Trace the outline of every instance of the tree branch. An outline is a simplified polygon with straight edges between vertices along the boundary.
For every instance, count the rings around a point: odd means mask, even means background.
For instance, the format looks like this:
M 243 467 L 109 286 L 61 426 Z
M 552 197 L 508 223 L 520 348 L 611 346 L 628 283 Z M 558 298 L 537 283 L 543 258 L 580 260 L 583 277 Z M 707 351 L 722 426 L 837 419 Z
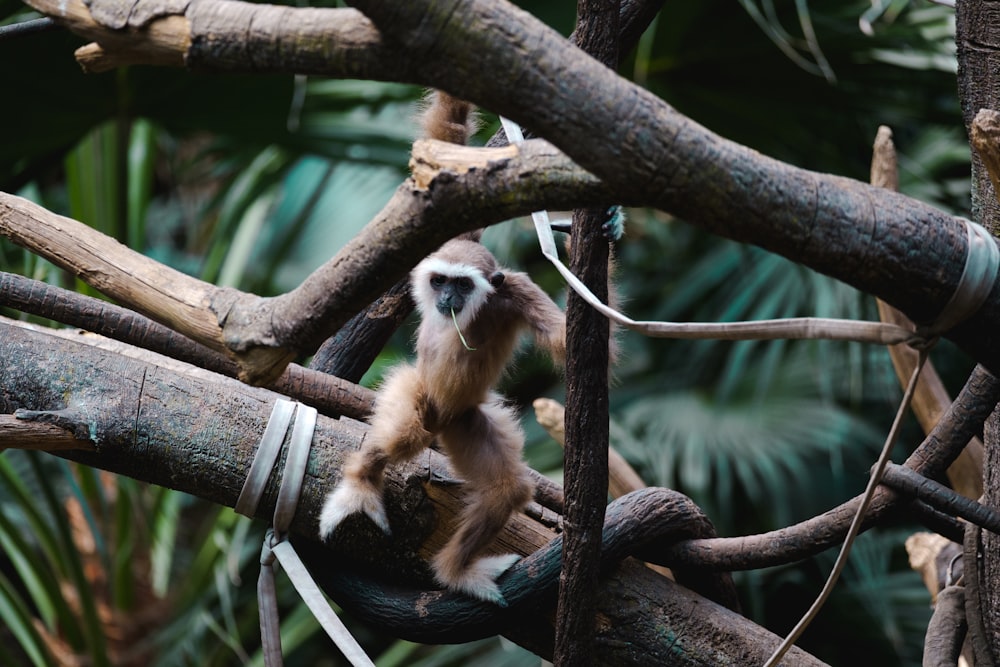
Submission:
M 725 237 L 756 244 L 846 282 L 895 306 L 917 323 L 931 322 L 950 298 L 962 272 L 967 247 L 963 222 L 917 201 L 854 181 L 794 168 L 719 137 L 686 118 L 647 91 L 617 76 L 529 15 L 504 2 L 415 0 L 404 5 L 384 0 L 358 0 L 356 4 L 377 24 L 380 42 L 361 45 L 336 31 L 341 15 L 314 14 L 325 10 L 281 8 L 282 22 L 251 34 L 248 50 L 221 47 L 219 33 L 203 32 L 203 24 L 190 18 L 191 44 L 183 61 L 189 66 L 266 71 L 290 71 L 414 82 L 437 87 L 513 119 L 550 140 L 612 188 L 615 200 L 659 208 Z M 1000 369 L 1000 290 L 996 289 L 979 313 L 947 334 L 981 363 Z M 233 1 L 207 0 L 186 5 L 185 12 L 249 12 L 252 8 Z M 133 11 L 127 0 L 106 0 L 98 6 L 131 22 L 150 19 L 151 11 Z M 336 39 L 304 39 L 295 31 L 305 24 L 329 27 Z M 55 0 L 32 0 L 38 9 L 67 22 Z M 535 192 L 533 205 L 506 208 L 507 217 L 543 207 L 544 197 Z M 159 12 L 180 15 L 183 10 L 166 5 Z M 459 233 L 465 222 L 455 222 L 449 233 Z M 128 39 L 128 30 L 115 33 L 118 39 Z M 589 202 L 577 199 L 565 208 Z M 482 218 L 465 228 L 483 225 Z M 420 62 L 419 74 L 410 68 Z
M 401 7 L 385 0 L 358 0 L 354 3 L 373 20 L 385 36 L 423 65 L 421 82 L 445 89 L 526 125 L 564 150 L 574 160 L 613 187 L 617 196 L 631 198 L 641 192 L 644 201 L 722 236 L 759 245 L 842 280 L 893 304 L 918 323 L 931 322 L 950 298 L 964 265 L 966 242 L 961 221 L 916 201 L 848 179 L 796 169 L 719 137 L 686 118 L 651 93 L 615 75 L 529 15 L 505 3 L 418 0 Z M 951 332 L 950 337 L 990 367 L 999 368 L 996 349 L 1000 316 L 1000 289 L 977 315 Z M 434 23 L 447 16 L 447 31 Z M 487 29 L 501 24 L 504 30 Z
M 229 507 L 235 503 L 277 395 L 132 348 L 106 351 L 75 338 L 44 333 L 6 320 L 0 320 L 0 387 L 0 413 L 31 409 L 36 417 L 48 415 L 92 435 L 97 452 L 68 452 L 63 455 L 89 465 L 190 493 Z M 758 663 L 779 640 L 774 635 L 644 568 L 627 563 L 613 569 L 603 578 L 600 611 L 607 622 L 597 630 L 596 659 L 607 665 L 664 665 L 692 667 L 703 664 L 707 656 L 719 662 L 745 659 Z M 379 569 L 379 578 L 431 584 L 425 558 L 450 534 L 462 505 L 462 493 L 443 456 L 430 451 L 418 461 L 388 470 L 385 495 L 395 534 L 389 539 L 364 520 L 349 520 L 319 559 L 323 571 L 364 563 Z M 349 419 L 335 420 L 320 416 L 292 532 L 315 540 L 316 524 L 326 491 L 334 484 L 347 454 L 359 446 L 366 427 Z M 543 602 L 516 609 L 517 617 L 503 627 L 507 637 L 538 649 L 541 635 L 551 636 L 552 606 Z M 500 548 L 523 554 L 534 553 L 555 537 L 550 527 L 519 513 L 500 537 Z M 470 604 L 464 596 L 439 591 L 420 594 L 410 611 L 416 618 L 429 603 Z M 269 483 L 256 514 L 269 521 L 276 501 L 280 472 Z M 661 498 L 654 501 L 641 515 L 669 511 Z M 817 666 L 822 663 L 799 651 L 796 664 Z M 627 510 L 624 518 L 640 518 Z
M 43 317 L 162 354 L 229 377 L 237 377 L 238 367 L 226 357 L 204 347 L 164 326 L 133 312 L 106 302 L 16 275 L 0 271 L 0 305 Z M 373 400 L 373 392 L 343 379 L 290 363 L 281 376 L 268 386 L 272 389 L 312 405 L 328 416 L 344 415 L 356 419 L 365 419 L 370 413 Z
M 693 541 L 679 544 L 671 549 L 668 560 L 672 563 L 701 566 L 725 571 L 754 569 L 787 563 L 814 555 L 841 542 L 861 500 L 859 496 L 821 515 L 795 525 L 758 535 Z M 965 385 L 941 420 L 903 464 L 924 477 L 932 478 L 941 475 L 965 447 L 972 435 L 980 431 L 984 421 L 1000 400 L 1000 381 L 982 367 L 976 367 Z M 861 530 L 869 528 L 906 500 L 888 489 L 879 488 L 874 495 Z
M 276 378 L 294 357 L 313 352 L 325 339 L 449 237 L 543 207 L 564 208 L 580 202 L 590 203 L 608 195 L 596 181 L 543 141 L 533 141 L 519 149 L 469 149 L 472 158 L 453 171 L 455 146 L 438 142 L 422 142 L 415 146 L 416 162 L 436 165 L 426 180 L 407 179 L 375 219 L 331 259 L 292 291 L 269 300 L 228 288 L 215 287 L 146 258 L 86 225 L 50 212 L 22 198 L 0 192 L 0 234 L 73 273 L 107 295 L 214 350 L 225 353 L 237 363 L 241 380 L 262 385 Z

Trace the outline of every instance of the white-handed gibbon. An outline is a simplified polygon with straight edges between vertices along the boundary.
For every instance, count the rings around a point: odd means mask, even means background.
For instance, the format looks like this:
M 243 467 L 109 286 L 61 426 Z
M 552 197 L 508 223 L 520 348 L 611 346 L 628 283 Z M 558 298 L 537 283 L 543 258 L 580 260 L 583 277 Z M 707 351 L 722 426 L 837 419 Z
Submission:
M 466 484 L 467 505 L 463 508 L 457 530 L 431 562 L 437 580 L 450 589 L 499 604 L 505 603 L 494 579 L 518 559 L 517 555 L 480 556 L 514 514 L 531 499 L 533 487 L 521 455 L 524 437 L 516 416 L 493 389 L 514 351 L 520 333 L 527 328 L 559 364 L 565 356 L 565 319 L 562 310 L 525 274 L 500 268 L 492 254 L 477 242 L 453 239 L 420 263 L 411 274 L 411 290 L 422 319 L 417 335 L 415 365 L 404 363 L 391 370 L 377 394 L 369 432 L 361 449 L 350 457 L 339 485 L 326 499 L 320 519 L 320 535 L 327 538 L 348 515 L 362 511 L 386 532 L 390 531 L 382 500 L 382 481 L 386 465 L 413 458 L 437 438 Z

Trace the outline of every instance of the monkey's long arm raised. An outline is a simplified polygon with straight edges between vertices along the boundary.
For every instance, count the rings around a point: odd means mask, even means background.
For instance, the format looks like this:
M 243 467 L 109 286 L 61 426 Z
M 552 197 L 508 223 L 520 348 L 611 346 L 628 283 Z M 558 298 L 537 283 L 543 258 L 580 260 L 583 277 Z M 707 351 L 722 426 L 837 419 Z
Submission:
M 505 282 L 503 288 L 504 295 L 507 299 L 512 317 L 521 318 L 530 330 L 537 345 L 545 349 L 551 355 L 554 362 L 561 365 L 565 363 L 565 340 L 566 326 L 565 315 L 558 305 L 525 273 L 510 271 L 505 273 Z

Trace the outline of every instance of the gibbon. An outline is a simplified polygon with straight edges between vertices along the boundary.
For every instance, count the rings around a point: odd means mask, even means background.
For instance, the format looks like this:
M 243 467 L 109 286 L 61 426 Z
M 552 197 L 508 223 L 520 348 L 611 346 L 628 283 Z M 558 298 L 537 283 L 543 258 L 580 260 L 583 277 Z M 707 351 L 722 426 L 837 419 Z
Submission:
M 422 318 L 417 335 L 415 365 L 404 363 L 391 370 L 376 396 L 370 431 L 361 449 L 348 459 L 340 485 L 326 498 L 320 520 L 320 535 L 327 538 L 348 515 L 364 511 L 385 533 L 390 531 L 381 496 L 385 466 L 414 457 L 437 438 L 466 484 L 467 503 L 462 511 L 456 531 L 431 562 L 435 577 L 447 588 L 502 605 L 506 604 L 494 580 L 519 558 L 514 554 L 480 557 L 480 552 L 492 542 L 513 514 L 531 500 L 533 487 L 521 455 L 524 438 L 516 416 L 493 389 L 514 351 L 520 332 L 527 328 L 560 365 L 565 358 L 565 318 L 561 309 L 526 274 L 501 268 L 491 253 L 475 241 L 452 239 L 418 265 L 411 274 L 411 291 Z

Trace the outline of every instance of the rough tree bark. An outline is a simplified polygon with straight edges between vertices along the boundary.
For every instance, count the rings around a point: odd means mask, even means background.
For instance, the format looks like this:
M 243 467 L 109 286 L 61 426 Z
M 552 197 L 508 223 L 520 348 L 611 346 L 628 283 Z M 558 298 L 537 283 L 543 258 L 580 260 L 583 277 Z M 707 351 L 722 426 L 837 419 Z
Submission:
M 149 305 L 147 289 L 124 291 L 124 300 L 236 359 L 247 379 L 262 382 L 276 376 L 296 352 L 309 351 L 437 244 L 456 233 L 538 208 L 588 205 L 610 200 L 658 207 L 724 236 L 766 247 L 881 297 L 919 322 L 931 320 L 952 294 L 965 260 L 965 233 L 961 221 L 912 200 L 851 181 L 792 168 L 719 138 L 588 57 L 528 15 L 502 2 L 356 0 L 362 11 L 279 8 L 235 2 L 131 2 L 127 0 L 31 0 L 32 5 L 100 43 L 79 56 L 102 66 L 142 61 L 232 70 L 286 71 L 409 81 L 437 86 L 527 124 L 596 176 L 592 176 L 540 141 L 490 157 L 466 152 L 475 168 L 440 170 L 441 176 L 407 183 L 367 232 L 293 294 L 268 300 L 193 284 L 180 310 Z M 165 367 L 115 356 L 77 367 L 86 354 L 81 348 L 59 352 L 52 342 L 29 342 L 12 330 L 2 340 L 0 408 L 44 410 L 35 416 L 97 441 L 97 452 L 73 454 L 80 460 L 232 505 L 273 398 L 268 392 L 193 371 L 174 378 Z M 599 604 L 610 620 L 597 629 L 596 658 L 608 664 L 761 663 L 778 639 L 741 619 L 644 571 L 622 569 L 604 583 Z M 420 554 L 449 525 L 449 485 L 428 483 L 447 466 L 433 455 L 427 468 L 407 467 L 389 481 L 391 506 L 414 520 L 404 539 L 391 546 L 373 532 L 353 547 L 420 576 Z M 959 2 L 965 109 L 994 102 L 998 52 L 996 2 Z M 15 198 L 0 194 L 0 231 L 105 288 L 119 267 L 101 257 L 68 259 L 58 233 L 47 241 L 32 227 L 40 221 Z M 349 421 L 323 420 L 296 530 L 312 535 L 320 500 L 348 450 L 357 446 L 364 428 Z M 948 334 L 981 362 L 1000 369 L 1000 290 L 996 290 L 978 315 Z M 688 540 L 665 550 L 678 564 L 727 567 L 734 553 L 717 540 Z M 760 552 L 761 559 L 805 555 L 837 539 L 836 521 L 823 516 L 796 532 L 780 555 Z M 984 576 L 994 652 L 1000 640 L 997 546 L 988 535 Z M 551 648 L 538 630 L 551 611 L 539 606 L 508 628 L 517 640 L 546 654 Z M 514 550 L 529 551 L 552 534 L 519 518 L 511 530 L 527 530 Z M 426 526 L 423 487 L 443 521 L 436 529 Z M 165 274 L 147 264 L 147 287 L 164 289 Z M 1000 483 L 988 471 L 987 500 L 997 505 Z M 780 541 L 759 536 L 741 542 L 750 550 Z M 973 383 L 995 394 L 995 379 L 979 373 Z M 993 206 L 988 186 L 978 187 L 977 206 Z M 874 511 L 887 511 L 896 497 L 883 491 Z M 994 445 L 986 470 L 999 469 Z M 351 544 L 337 544 L 338 554 L 350 557 Z M 53 378 L 52 367 L 75 372 Z M 799 652 L 796 664 L 816 664 Z M 422 604 L 448 599 L 433 593 Z M 979 213 L 987 225 L 994 213 Z M 223 425 L 215 414 L 231 415 Z
M 178 489 L 230 507 L 236 502 L 277 394 L 147 352 L 88 335 L 42 331 L 0 317 L 0 412 L 56 426 L 96 444 L 96 450 L 64 453 L 68 458 L 145 481 Z M 761 662 L 779 639 L 746 619 L 679 586 L 635 562 L 626 561 L 603 576 L 598 604 L 603 621 L 595 629 L 594 660 L 607 665 L 694 665 Z M 394 536 L 389 539 L 365 521 L 356 521 L 348 537 L 337 537 L 329 550 L 303 543 L 302 548 L 328 577 L 365 563 L 378 568 L 378 578 L 433 586 L 424 559 L 447 539 L 461 508 L 461 495 L 444 457 L 431 451 L 418 460 L 389 470 L 386 484 L 388 508 L 393 519 Z M 415 640 L 423 640 L 421 619 L 458 618 L 452 629 L 436 629 L 438 641 L 457 641 L 462 623 L 484 613 L 487 621 L 475 629 L 481 636 L 499 631 L 544 656 L 552 656 L 552 601 L 550 593 L 494 617 L 497 607 L 439 591 L 415 591 L 408 617 L 392 628 L 393 633 Z M 292 530 L 308 540 L 315 538 L 317 520 L 326 491 L 334 485 L 346 454 L 359 447 L 366 427 L 358 421 L 320 417 Z M 553 514 L 536 507 L 509 524 L 499 541 L 502 549 L 527 555 L 553 540 Z M 256 514 L 266 521 L 272 515 L 281 474 L 273 475 Z M 540 569 L 528 563 L 518 566 L 529 594 Z M 823 663 L 798 651 L 795 664 L 817 666 Z M 641 514 L 655 513 L 657 507 L 646 507 Z
M 609 410 L 608 384 L 609 348 L 609 322 L 572 291 L 567 298 L 565 450 L 564 476 L 565 492 L 563 561 L 558 598 L 554 663 L 558 667 L 595 665 L 594 641 L 602 527 L 604 523 L 608 484 Z M 602 301 L 607 302 L 609 245 L 600 228 L 607 218 L 607 207 L 574 209 L 570 268 Z M 610 67 L 616 67 L 619 59 L 618 47 L 620 0 L 579 0 L 577 7 L 576 41 L 582 49 Z

